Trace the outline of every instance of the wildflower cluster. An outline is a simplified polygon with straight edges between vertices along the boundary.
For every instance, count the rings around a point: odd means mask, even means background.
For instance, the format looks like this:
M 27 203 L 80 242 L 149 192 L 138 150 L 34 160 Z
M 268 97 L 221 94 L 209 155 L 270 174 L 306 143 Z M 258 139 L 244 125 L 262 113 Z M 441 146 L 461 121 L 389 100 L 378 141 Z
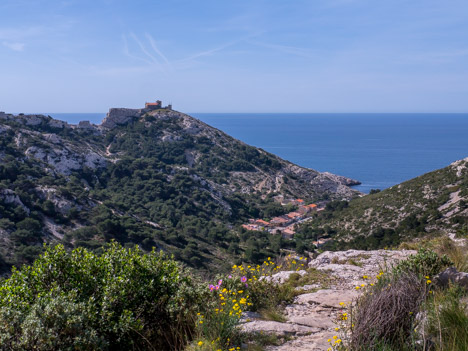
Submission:
M 246 284 L 247 277 L 234 277 L 231 275 L 226 278 L 217 280 L 216 284 L 209 284 L 207 288 L 210 292 L 211 298 L 207 305 L 206 314 L 199 313 L 197 323 L 199 334 L 211 342 L 198 341 L 199 350 L 233 350 L 240 349 L 233 345 L 239 337 L 237 326 L 241 317 L 242 312 L 246 311 L 251 304 L 249 301 L 249 296 L 246 289 L 241 286 Z M 210 344 L 208 349 L 207 343 Z
M 282 270 L 299 270 L 303 268 L 307 261 L 305 257 L 294 257 L 290 255 L 274 261 L 269 256 L 262 264 L 252 265 L 245 264 L 233 266 L 230 274 L 226 276 L 221 276 L 213 283 L 207 285 L 207 289 L 210 296 L 205 312 L 198 315 L 197 324 L 199 338 L 193 346 L 195 350 L 203 351 L 208 350 L 236 350 L 241 338 L 238 326 L 243 312 L 248 311 L 258 311 L 278 304 L 278 300 L 284 297 L 284 287 L 268 278 Z
M 367 286 L 374 286 L 375 284 L 376 283 L 372 283 L 366 284 L 367 283 L 362 283 L 362 284 L 355 287 L 355 290 L 359 290 L 365 288 Z M 378 282 L 382 277 L 384 273 L 382 272 L 384 271 L 380 271 L 379 274 L 377 274 L 375 278 L 376 278 Z M 366 280 L 368 279 L 372 279 L 368 276 L 363 274 L 362 279 Z
M 282 262 L 281 266 L 285 268 L 282 270 L 293 270 L 298 271 L 304 269 L 307 262 L 307 260 L 305 257 L 301 257 L 294 255 L 290 254 L 279 260 L 283 261 Z
M 307 262 L 307 258 L 290 255 L 278 258 L 274 261 L 269 257 L 260 265 L 249 265 L 245 264 L 241 265 L 234 265 L 232 271 L 232 277 L 238 277 L 243 284 L 241 287 L 249 291 L 250 299 L 252 304 L 249 308 L 250 311 L 256 311 L 269 308 L 269 307 L 278 305 L 289 294 L 284 290 L 288 287 L 275 283 L 271 278 L 271 276 L 281 271 L 287 270 L 289 271 L 293 270 L 298 271 L 304 268 Z

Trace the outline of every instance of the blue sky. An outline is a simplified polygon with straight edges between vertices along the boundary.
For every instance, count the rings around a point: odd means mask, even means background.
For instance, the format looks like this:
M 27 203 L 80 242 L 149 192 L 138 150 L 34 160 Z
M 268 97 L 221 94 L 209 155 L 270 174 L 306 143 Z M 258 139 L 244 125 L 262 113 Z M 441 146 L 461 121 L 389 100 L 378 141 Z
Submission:
M 234 0 L 202 1 L 170 0 L 163 1 L 137 0 L 128 1 L 110 0 L 0 0 L 0 110 L 11 112 L 105 112 L 110 107 L 140 107 L 146 101 L 158 99 L 173 103 L 175 109 L 186 112 L 468 112 L 468 2 L 464 0 L 392 0 L 388 1 L 362 0 Z

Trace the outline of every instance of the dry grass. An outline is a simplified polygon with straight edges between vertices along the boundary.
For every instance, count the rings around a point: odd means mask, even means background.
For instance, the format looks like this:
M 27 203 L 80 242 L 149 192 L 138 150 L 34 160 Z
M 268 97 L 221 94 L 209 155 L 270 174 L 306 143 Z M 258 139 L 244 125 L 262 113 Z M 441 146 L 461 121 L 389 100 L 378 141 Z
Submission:
M 450 286 L 448 289 L 435 292 L 428 300 L 426 306 L 427 319 L 425 328 L 429 339 L 432 340 L 437 351 L 468 351 L 468 307 L 464 300 L 464 296 L 468 293 L 455 286 Z
M 464 272 L 468 272 L 468 249 L 459 245 L 454 242 L 450 240 L 441 240 L 438 244 L 434 249 L 440 255 L 447 255 L 451 260 L 454 264 L 455 268 L 459 271 Z
M 421 281 L 415 274 L 407 273 L 394 277 L 384 279 L 376 286 L 358 300 L 355 306 L 350 311 L 351 327 L 350 344 L 350 350 L 373 350 L 384 345 L 390 346 L 407 344 L 410 337 L 414 318 L 418 311 L 425 296 L 425 282 Z

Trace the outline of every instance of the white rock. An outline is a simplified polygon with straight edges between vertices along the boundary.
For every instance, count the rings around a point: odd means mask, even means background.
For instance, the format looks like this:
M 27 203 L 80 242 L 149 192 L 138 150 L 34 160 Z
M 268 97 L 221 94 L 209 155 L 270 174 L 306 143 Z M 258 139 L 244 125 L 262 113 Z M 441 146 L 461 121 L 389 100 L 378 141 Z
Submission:
M 258 320 L 246 323 L 241 326 L 242 330 L 246 332 L 261 332 L 282 335 L 292 334 L 293 335 L 303 335 L 320 331 L 320 329 L 311 327 L 293 324 L 288 323 L 284 323 L 273 321 L 267 321 Z
M 264 279 L 267 281 L 271 281 L 273 282 L 282 284 L 286 282 L 292 274 L 296 273 L 302 276 L 303 276 L 308 273 L 304 270 L 299 270 L 301 271 L 282 271 L 271 276 L 263 277 L 260 278 L 261 280 Z

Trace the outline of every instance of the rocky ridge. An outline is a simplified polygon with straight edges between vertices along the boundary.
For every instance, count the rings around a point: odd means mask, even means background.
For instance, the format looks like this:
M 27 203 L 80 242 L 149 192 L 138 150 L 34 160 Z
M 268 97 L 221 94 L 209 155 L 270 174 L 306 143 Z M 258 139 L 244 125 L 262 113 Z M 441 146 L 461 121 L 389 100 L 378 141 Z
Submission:
M 248 145 L 184 113 L 167 109 L 152 110 L 112 108 L 99 126 L 85 121 L 74 125 L 42 115 L 24 115 L 0 114 L 0 178 L 2 182 L 0 201 L 0 263 L 3 256 L 6 265 L 21 264 L 26 256 L 30 260 L 41 250 L 43 242 L 64 238 L 70 246 L 89 245 L 96 248 L 112 238 L 125 243 L 162 247 L 195 267 L 211 261 L 213 250 L 222 262 L 229 246 L 238 256 L 240 249 L 230 243 L 238 239 L 237 225 L 252 217 L 263 216 L 264 213 L 281 214 L 282 206 L 273 199 L 277 194 L 288 198 L 301 198 L 309 202 L 325 200 L 346 200 L 363 195 L 348 186 L 359 182 L 346 178 L 301 167 L 260 149 Z M 262 250 L 278 250 L 277 245 L 273 246 L 271 235 L 262 232 L 264 242 Z M 33 228 L 26 232 L 21 227 Z

